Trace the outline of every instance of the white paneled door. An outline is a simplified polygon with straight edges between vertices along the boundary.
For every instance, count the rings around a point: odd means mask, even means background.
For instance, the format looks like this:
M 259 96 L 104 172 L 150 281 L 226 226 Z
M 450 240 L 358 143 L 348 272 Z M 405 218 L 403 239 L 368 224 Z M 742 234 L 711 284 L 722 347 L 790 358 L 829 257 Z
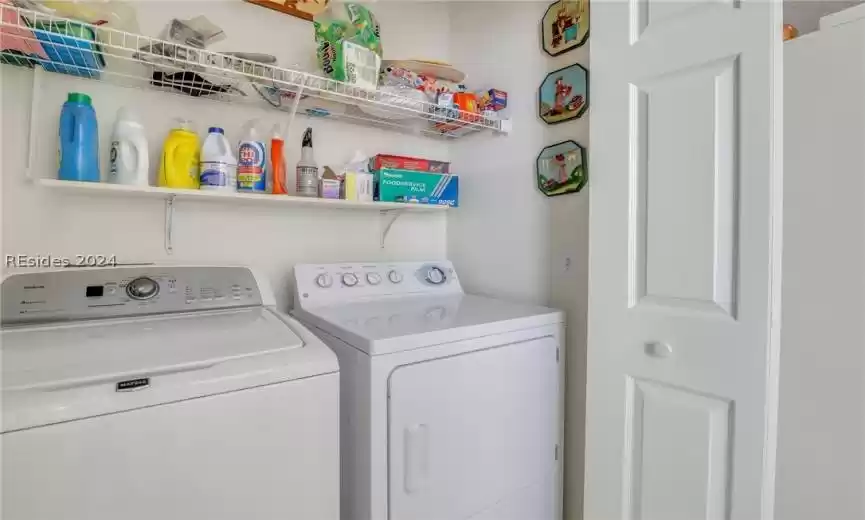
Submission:
M 772 0 L 728 0 L 692 2 L 665 0 L 598 1 L 592 12 L 591 207 L 589 331 L 585 520 L 768 520 L 773 516 L 775 423 L 777 394 L 777 329 L 780 274 L 780 99 L 781 4 Z

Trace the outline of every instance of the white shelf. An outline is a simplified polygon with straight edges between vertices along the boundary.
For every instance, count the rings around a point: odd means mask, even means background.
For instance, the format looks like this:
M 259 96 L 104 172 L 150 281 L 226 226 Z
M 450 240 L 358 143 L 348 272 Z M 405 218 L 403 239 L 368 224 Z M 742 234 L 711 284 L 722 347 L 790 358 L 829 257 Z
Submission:
M 47 14 L 0 4 L 0 32 L 9 44 L 28 49 L 29 57 L 16 59 L 54 72 L 58 71 L 129 87 L 163 90 L 180 95 L 189 95 L 233 103 L 251 104 L 261 107 L 333 119 L 406 133 L 445 138 L 455 138 L 482 131 L 509 133 L 511 121 L 485 117 L 475 113 L 443 109 L 434 104 L 377 90 L 369 90 L 310 73 L 262 63 L 101 26 L 96 26 Z M 92 31 L 96 41 L 87 38 Z M 269 93 L 267 101 L 262 93 Z
M 281 205 L 338 209 L 384 211 L 403 210 L 414 212 L 438 212 L 447 210 L 448 206 L 383 202 L 365 202 L 280 195 L 226 192 L 202 190 L 163 188 L 161 187 L 124 185 L 90 182 L 80 182 L 51 179 L 39 179 L 38 184 L 43 187 L 65 192 L 89 195 L 115 197 L 139 197 L 178 201 L 182 200 L 199 201 L 210 201 L 230 204 Z

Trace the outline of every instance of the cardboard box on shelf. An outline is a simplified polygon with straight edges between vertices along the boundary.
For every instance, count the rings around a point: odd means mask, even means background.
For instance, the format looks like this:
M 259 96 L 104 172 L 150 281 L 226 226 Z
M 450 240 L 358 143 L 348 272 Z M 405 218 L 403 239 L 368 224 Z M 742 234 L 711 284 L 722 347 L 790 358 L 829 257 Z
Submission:
M 380 154 L 373 157 L 370 161 L 370 170 L 377 171 L 385 168 L 438 173 L 449 173 L 449 169 L 450 163 L 439 161 L 420 158 Z

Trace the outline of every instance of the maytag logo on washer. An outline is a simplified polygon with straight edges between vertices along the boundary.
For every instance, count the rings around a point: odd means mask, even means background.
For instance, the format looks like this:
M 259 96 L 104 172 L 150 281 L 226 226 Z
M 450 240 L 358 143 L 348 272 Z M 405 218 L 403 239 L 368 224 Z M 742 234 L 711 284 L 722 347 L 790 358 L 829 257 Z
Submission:
M 149 387 L 150 383 L 150 379 L 145 377 L 146 378 L 139 378 L 121 381 L 116 384 L 116 392 L 122 392 L 133 391 L 143 389 Z

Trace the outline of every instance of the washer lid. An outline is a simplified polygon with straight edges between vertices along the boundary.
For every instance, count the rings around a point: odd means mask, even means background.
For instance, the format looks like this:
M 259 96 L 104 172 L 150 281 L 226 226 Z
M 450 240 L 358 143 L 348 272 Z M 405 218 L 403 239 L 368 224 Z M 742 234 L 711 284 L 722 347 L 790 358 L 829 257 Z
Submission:
M 0 351 L 2 358 L 3 430 L 45 424 L 217 393 L 337 371 L 333 356 L 318 351 L 326 349 L 312 338 L 298 325 L 297 333 L 289 327 L 290 318 L 283 319 L 267 307 L 240 309 L 124 319 L 117 319 L 7 328 L 2 331 Z
M 454 296 L 434 297 L 400 297 L 294 311 L 295 315 L 369 354 L 381 354 L 409 350 L 472 338 L 559 323 L 563 322 L 563 314 L 559 310 L 472 295 L 459 294 Z

